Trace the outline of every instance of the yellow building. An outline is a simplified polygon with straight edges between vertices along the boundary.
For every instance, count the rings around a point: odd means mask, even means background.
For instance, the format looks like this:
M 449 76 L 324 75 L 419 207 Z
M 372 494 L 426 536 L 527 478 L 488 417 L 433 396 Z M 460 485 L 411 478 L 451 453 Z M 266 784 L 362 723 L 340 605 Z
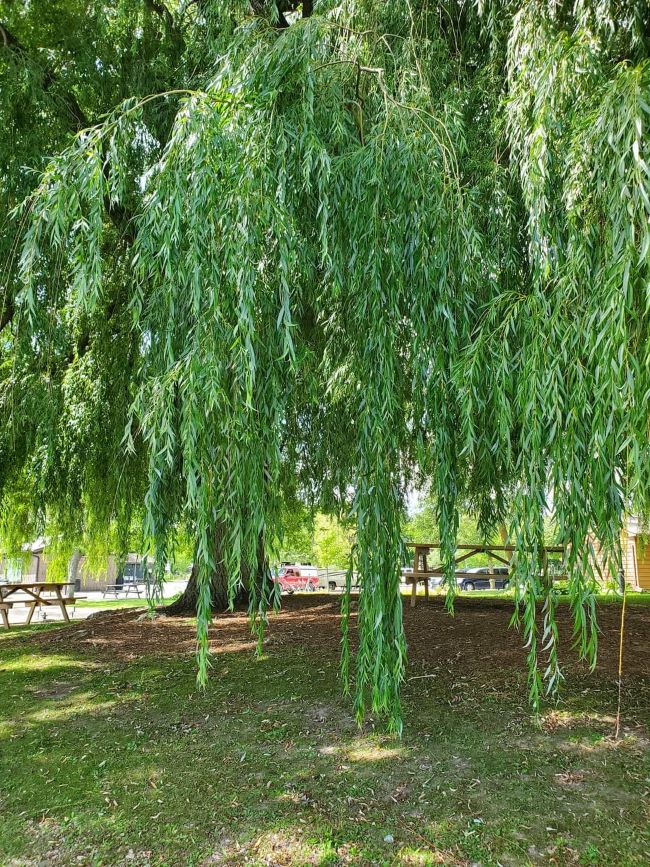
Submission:
M 633 517 L 629 517 L 621 536 L 623 563 L 626 583 L 632 588 L 640 590 L 650 590 L 650 536 L 646 530 L 644 534 L 640 519 Z

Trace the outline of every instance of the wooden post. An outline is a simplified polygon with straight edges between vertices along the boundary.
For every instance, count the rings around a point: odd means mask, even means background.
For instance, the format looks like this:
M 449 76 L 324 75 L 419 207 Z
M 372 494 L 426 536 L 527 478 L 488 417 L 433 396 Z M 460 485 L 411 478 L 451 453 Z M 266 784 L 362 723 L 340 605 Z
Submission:
M 543 548 L 542 555 L 542 581 L 545 588 L 546 592 L 549 592 L 552 586 L 552 580 L 549 574 L 548 567 L 548 553 L 546 549 L 547 548 Z
M 65 602 L 62 596 L 61 587 L 57 586 L 55 589 L 55 593 L 58 599 L 63 618 L 66 622 L 70 621 Z
M 424 549 L 423 556 L 423 571 L 428 573 L 428 561 L 427 557 L 428 553 L 428 549 Z M 428 600 L 429 598 L 429 582 L 428 576 L 424 578 L 424 585 L 425 599 Z
M 417 590 L 417 580 L 415 576 L 418 570 L 419 564 L 419 548 L 414 545 L 413 573 L 412 580 L 411 598 L 410 607 L 413 608 L 416 606 Z

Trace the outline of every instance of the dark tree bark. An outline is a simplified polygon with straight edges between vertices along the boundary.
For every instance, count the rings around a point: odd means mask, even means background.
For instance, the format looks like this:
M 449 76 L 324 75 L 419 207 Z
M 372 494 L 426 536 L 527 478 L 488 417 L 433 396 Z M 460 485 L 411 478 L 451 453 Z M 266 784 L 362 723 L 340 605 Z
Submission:
M 198 571 L 196 564 L 194 564 L 185 590 L 178 600 L 160 610 L 167 616 L 196 616 L 199 596 Z M 213 611 L 224 611 L 228 606 L 226 575 L 223 568 L 217 568 L 214 573 L 211 580 L 211 598 Z M 238 604 L 248 600 L 236 598 Z
M 159 611 L 168 616 L 196 616 L 199 595 L 198 572 L 197 565 L 194 564 L 185 590 L 177 600 Z M 211 578 L 211 603 L 213 612 L 224 612 L 228 607 L 228 582 L 222 554 L 222 537 L 219 532 L 217 542 L 217 566 Z M 237 593 L 235 599 L 236 606 L 248 606 L 250 581 L 254 580 L 260 590 L 263 583 L 269 580 L 268 565 L 264 550 L 263 538 L 261 535 L 258 544 L 258 559 L 256 574 L 252 577 L 249 570 L 244 567 L 242 577 L 242 584 Z

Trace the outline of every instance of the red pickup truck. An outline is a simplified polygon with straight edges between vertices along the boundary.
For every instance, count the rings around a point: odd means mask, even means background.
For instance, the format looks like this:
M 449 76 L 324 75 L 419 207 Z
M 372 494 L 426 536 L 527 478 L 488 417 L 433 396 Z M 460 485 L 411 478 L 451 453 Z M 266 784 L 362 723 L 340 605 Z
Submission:
M 311 565 L 297 564 L 282 564 L 279 571 L 278 576 L 274 579 L 280 586 L 282 592 L 292 593 L 295 591 L 316 591 L 319 581 L 317 569 Z

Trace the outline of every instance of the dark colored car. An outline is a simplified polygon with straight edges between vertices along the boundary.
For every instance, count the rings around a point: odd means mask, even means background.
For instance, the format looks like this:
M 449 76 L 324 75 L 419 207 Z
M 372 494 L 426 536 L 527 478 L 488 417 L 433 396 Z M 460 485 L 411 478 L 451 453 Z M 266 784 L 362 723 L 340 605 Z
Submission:
M 492 589 L 490 581 L 494 580 L 494 589 L 507 589 L 509 586 L 509 568 L 506 566 L 494 566 L 492 567 L 481 567 L 470 570 L 462 576 L 458 575 L 458 583 L 459 589 L 470 591 L 475 590 Z

